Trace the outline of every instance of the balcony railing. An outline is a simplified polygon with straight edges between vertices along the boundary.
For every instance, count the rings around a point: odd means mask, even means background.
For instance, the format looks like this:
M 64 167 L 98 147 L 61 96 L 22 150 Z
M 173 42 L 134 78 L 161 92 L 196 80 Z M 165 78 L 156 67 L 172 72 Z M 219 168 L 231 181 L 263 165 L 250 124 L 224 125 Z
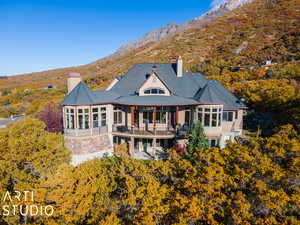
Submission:
M 113 125 L 112 130 L 115 133 L 122 134 L 120 135 L 137 136 L 168 136 L 173 137 L 177 136 L 180 137 L 186 137 L 188 133 L 188 129 L 186 126 L 185 128 L 181 127 L 182 128 L 175 129 L 171 127 L 161 128 L 161 127 L 154 129 L 155 128 L 150 128 L 146 129 L 145 127 L 143 128 L 135 127 L 131 127 L 120 125 Z
M 90 136 L 97 135 L 108 132 L 108 130 L 107 126 L 100 126 L 102 127 L 87 129 L 64 129 L 64 135 L 67 136 L 76 136 L 80 137 L 85 136 Z
M 127 135 L 147 136 L 174 136 L 176 133 L 174 129 L 172 128 L 155 128 L 157 129 L 151 128 L 146 129 L 148 128 L 131 127 L 119 125 L 113 125 L 112 130 L 115 134 L 116 133 Z

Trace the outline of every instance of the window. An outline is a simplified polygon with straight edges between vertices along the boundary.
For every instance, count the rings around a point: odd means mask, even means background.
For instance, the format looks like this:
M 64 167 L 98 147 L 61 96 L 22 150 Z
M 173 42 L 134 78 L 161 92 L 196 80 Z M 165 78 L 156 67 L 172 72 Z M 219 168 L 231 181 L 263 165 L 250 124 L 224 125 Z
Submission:
M 89 109 L 87 108 L 85 109 L 78 109 L 78 124 L 79 129 L 89 129 Z
M 223 114 L 223 121 L 232 122 L 233 120 L 233 112 L 231 111 L 224 111 Z
M 197 112 L 198 118 L 198 119 L 203 126 L 206 127 L 220 127 L 221 125 L 221 118 L 222 108 L 220 107 L 205 107 L 201 108 L 202 107 L 198 108 L 198 114 Z
M 191 117 L 191 111 L 190 110 L 186 110 L 185 113 L 185 124 L 190 125 Z
M 155 88 L 156 89 L 148 89 L 144 91 L 144 94 L 165 94 L 165 91 L 164 90 Z
M 198 111 L 198 119 L 201 124 L 203 123 L 203 108 L 199 108 Z
M 210 139 L 208 140 L 210 147 L 219 147 L 219 140 L 217 139 Z
M 105 107 L 101 107 L 101 126 L 106 126 L 106 108 Z
M 221 126 L 221 112 L 222 114 L 221 110 L 223 109 L 219 108 L 218 113 L 218 126 Z
M 157 107 L 156 110 L 156 123 L 162 124 L 166 124 L 167 122 L 167 108 L 165 107 Z
M 166 122 L 167 112 L 156 112 L 156 123 L 165 124 L 166 124 Z
M 98 128 L 99 126 L 99 111 L 98 113 L 99 109 L 97 108 L 93 108 L 92 111 L 93 124 L 93 128 Z
M 151 111 L 144 111 L 143 114 L 143 123 L 153 123 L 153 112 Z
M 122 122 L 122 109 L 119 107 L 115 106 L 114 109 L 114 116 L 113 114 L 114 120 L 114 124 L 121 124 Z
M 69 129 L 73 129 L 75 128 L 74 123 L 75 125 L 75 120 L 74 109 L 68 109 L 67 107 L 66 112 L 66 128 Z

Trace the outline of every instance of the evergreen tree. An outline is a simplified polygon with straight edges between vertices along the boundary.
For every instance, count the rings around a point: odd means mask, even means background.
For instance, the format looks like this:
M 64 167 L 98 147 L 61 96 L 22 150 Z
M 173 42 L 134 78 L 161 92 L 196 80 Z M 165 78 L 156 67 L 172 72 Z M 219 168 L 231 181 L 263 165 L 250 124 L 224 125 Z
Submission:
M 206 149 L 210 146 L 209 145 L 207 138 L 205 137 L 204 130 L 200 122 L 198 121 L 194 123 L 193 124 L 189 134 L 187 146 L 186 157 L 190 159 L 191 159 L 195 152 L 196 152 L 202 149 Z

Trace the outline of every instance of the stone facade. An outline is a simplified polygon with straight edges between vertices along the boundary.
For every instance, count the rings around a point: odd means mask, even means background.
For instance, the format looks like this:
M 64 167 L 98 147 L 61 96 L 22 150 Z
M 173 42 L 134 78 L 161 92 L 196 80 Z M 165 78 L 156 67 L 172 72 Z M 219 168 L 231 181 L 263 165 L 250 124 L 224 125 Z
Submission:
M 83 137 L 79 137 L 65 136 L 65 146 L 73 153 L 71 154 L 79 155 L 88 154 L 98 152 L 104 152 L 113 148 L 109 134 L 102 134 L 102 135 Z

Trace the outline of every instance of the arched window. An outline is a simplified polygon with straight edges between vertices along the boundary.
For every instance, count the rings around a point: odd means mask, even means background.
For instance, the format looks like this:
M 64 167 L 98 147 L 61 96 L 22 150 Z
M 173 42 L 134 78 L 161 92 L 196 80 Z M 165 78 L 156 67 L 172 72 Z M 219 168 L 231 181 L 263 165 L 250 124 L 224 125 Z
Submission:
M 150 94 L 148 95 L 155 94 L 153 95 L 157 94 L 159 95 L 160 94 L 165 94 L 165 91 L 161 89 L 155 88 L 151 89 L 148 89 L 144 91 L 144 94 Z

